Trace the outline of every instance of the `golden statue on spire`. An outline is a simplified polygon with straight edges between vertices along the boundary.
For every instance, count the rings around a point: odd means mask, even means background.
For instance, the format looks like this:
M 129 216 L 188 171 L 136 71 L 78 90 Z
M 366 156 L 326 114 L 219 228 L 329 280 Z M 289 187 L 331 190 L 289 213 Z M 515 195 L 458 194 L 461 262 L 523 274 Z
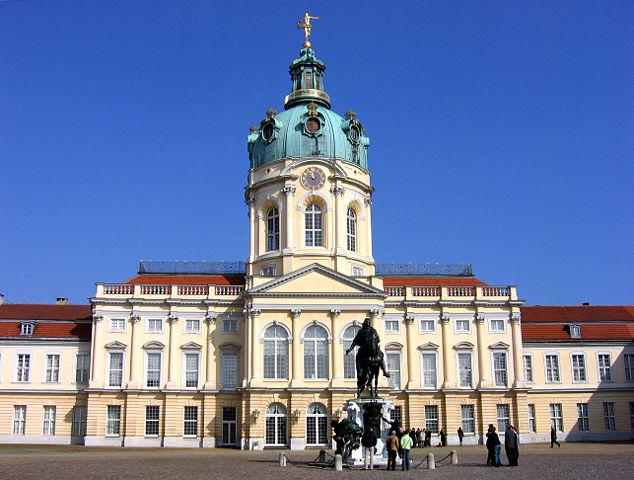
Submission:
M 321 17 L 313 17 L 308 14 L 310 13 L 305 13 L 305 16 L 297 22 L 297 29 L 304 29 L 305 33 L 305 41 L 303 45 L 304 48 L 310 48 L 311 44 L 309 41 L 309 37 L 311 33 L 311 29 L 312 25 L 310 23 L 310 19 L 318 19 Z M 299 23 L 303 21 L 305 23 Z

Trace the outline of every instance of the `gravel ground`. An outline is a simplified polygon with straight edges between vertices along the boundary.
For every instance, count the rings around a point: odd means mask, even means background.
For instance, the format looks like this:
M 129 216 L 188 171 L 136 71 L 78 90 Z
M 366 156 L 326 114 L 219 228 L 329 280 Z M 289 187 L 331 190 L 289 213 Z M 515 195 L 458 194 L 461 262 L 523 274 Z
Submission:
M 417 449 L 412 450 L 413 466 L 418 465 L 428 452 L 433 452 L 437 462 L 436 470 L 428 470 L 421 466 L 408 472 L 397 471 L 387 473 L 383 467 L 373 471 L 346 468 L 343 472 L 309 464 L 319 455 L 317 450 L 298 451 L 272 450 L 253 452 L 225 449 L 172 449 L 88 448 L 77 446 L 30 446 L 0 445 L 0 480 L 23 479 L 207 479 L 230 477 L 245 479 L 316 479 L 383 478 L 387 475 L 398 477 L 423 477 L 433 479 L 459 478 L 516 479 L 595 479 L 600 478 L 621 479 L 632 478 L 634 470 L 634 443 L 562 443 L 562 447 L 551 449 L 547 444 L 520 445 L 519 467 L 485 467 L 486 453 L 484 446 L 473 446 Z M 458 451 L 459 465 L 449 465 L 448 460 L 440 461 L 453 448 Z M 279 467 L 279 454 L 283 451 L 290 460 L 286 468 Z M 326 456 L 331 460 L 331 449 Z

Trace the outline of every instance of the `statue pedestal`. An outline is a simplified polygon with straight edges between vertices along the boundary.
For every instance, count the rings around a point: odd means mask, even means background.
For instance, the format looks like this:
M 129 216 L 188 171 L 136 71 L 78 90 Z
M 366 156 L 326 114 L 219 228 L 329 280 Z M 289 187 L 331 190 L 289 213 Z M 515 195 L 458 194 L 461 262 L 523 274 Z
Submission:
M 380 415 L 385 418 L 390 419 L 390 411 L 394 409 L 392 401 L 379 398 L 358 398 L 348 400 L 344 405 L 344 409 L 347 413 L 348 420 L 351 420 L 364 429 L 364 416 L 366 410 L 377 411 L 380 407 Z M 379 422 L 380 428 L 376 433 L 377 437 L 376 453 L 374 457 L 374 465 L 387 465 L 387 452 L 385 448 L 385 442 L 390 430 L 390 425 L 381 419 Z M 349 462 L 355 466 L 364 465 L 363 448 L 361 445 L 358 449 L 353 450 Z

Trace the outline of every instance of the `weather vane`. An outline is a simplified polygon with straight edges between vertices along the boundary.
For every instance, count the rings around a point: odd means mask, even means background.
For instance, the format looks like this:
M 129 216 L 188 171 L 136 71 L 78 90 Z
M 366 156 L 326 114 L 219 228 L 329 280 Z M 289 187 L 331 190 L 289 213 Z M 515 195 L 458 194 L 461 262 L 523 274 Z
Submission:
M 305 35 L 305 41 L 303 45 L 304 48 L 311 48 L 311 43 L 309 42 L 309 38 L 311 33 L 311 29 L 312 25 L 310 23 L 310 19 L 318 19 L 321 17 L 313 17 L 308 14 L 310 13 L 305 13 L 304 17 L 297 22 L 297 29 L 304 29 Z M 304 23 L 302 25 L 302 19 Z

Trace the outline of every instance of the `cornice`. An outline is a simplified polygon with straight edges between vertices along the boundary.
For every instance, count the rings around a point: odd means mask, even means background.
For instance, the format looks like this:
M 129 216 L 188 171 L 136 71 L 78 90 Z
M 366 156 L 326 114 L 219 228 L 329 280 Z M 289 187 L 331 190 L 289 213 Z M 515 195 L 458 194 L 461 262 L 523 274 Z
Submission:
M 351 293 L 329 292 L 322 293 L 300 292 L 296 293 L 292 292 L 282 292 L 276 293 L 270 292 L 272 293 L 258 293 L 249 296 L 253 299 L 260 298 L 340 298 L 376 299 L 382 300 L 385 295 L 372 293 L 357 293 L 349 292 Z

